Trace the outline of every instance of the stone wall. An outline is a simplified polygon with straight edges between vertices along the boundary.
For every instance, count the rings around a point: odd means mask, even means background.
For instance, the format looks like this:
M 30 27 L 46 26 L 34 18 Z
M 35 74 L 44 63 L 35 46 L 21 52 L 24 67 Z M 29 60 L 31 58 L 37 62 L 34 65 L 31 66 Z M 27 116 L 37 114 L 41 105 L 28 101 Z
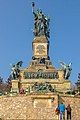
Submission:
M 32 94 L 30 95 L 20 95 L 9 97 L 11 96 L 4 96 L 0 97 L 0 117 L 2 120 L 9 119 L 7 120 L 11 119 L 9 120 L 14 119 L 31 119 L 29 120 L 34 119 L 43 119 L 50 120 L 48 119 L 58 120 L 58 116 L 55 113 L 55 109 L 58 104 L 58 99 L 57 95 L 49 94 Z
M 38 120 L 38 119 L 49 120 L 49 119 L 54 120 L 58 120 L 58 115 L 56 115 L 55 110 L 58 105 L 58 100 L 59 102 L 63 101 L 67 107 L 68 104 L 71 104 L 72 112 L 72 120 L 80 120 L 80 97 L 76 97 L 68 95 L 61 95 L 59 96 L 55 94 L 49 93 L 42 93 L 44 94 L 40 93 L 42 94 L 33 94 L 25 95 L 9 96 L 1 96 L 0 99 L 0 117 L 2 120 L 11 119 L 9 120 L 14 119 L 22 119 L 24 120 L 29 119 L 29 120 L 33 119 Z
M 72 111 L 72 120 L 80 120 L 80 96 L 74 96 L 72 95 L 73 96 L 69 95 L 64 96 L 66 95 L 61 95 L 60 97 L 60 101 L 63 101 L 67 107 L 68 103 L 69 104 L 71 105 Z

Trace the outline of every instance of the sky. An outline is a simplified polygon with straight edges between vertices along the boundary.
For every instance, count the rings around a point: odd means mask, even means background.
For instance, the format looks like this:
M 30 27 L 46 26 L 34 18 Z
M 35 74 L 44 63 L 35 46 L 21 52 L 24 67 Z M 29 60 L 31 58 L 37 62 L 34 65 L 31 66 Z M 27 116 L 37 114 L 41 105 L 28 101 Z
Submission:
M 46 15 L 50 17 L 50 37 L 49 42 L 50 40 L 50 46 L 49 55 L 52 62 L 54 66 L 58 69 L 60 68 L 60 61 L 64 61 L 67 65 L 68 64 L 71 62 L 72 62 L 72 70 L 70 78 L 71 82 L 74 83 L 77 81 L 77 76 L 80 71 L 80 54 L 79 56 L 80 48 L 80 0 L 34 0 L 34 1 L 36 5 L 36 9 L 40 8 L 43 12 Z M 34 23 L 31 4 L 32 0 L 0 0 L 0 76 L 1 76 L 6 80 L 10 74 L 11 70 L 11 65 L 9 64 L 14 64 L 19 61 L 22 60 L 23 62 L 23 68 L 28 67 L 30 62 L 32 58 L 33 51 L 32 50 L 32 42 L 34 38 L 32 31 Z

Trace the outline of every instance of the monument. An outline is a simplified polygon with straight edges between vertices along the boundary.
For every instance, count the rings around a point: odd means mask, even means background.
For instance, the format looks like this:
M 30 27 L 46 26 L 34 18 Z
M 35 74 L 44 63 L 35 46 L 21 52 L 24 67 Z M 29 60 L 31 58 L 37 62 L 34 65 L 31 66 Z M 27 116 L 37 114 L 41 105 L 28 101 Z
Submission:
M 50 24 L 50 18 L 47 17 L 40 9 L 36 10 L 35 8 L 35 4 L 33 1 L 32 6 L 32 11 L 34 18 L 34 26 L 33 30 L 34 38 L 32 44 L 33 51 L 33 55 L 29 66 L 26 68 L 22 68 L 22 61 L 17 62 L 16 64 L 12 64 L 11 75 L 12 81 L 12 85 L 11 92 L 6 95 L 2 96 L 0 96 L 0 119 L 4 120 L 5 119 L 13 120 L 11 119 L 34 120 L 59 120 L 59 114 L 55 114 L 57 113 L 55 111 L 59 104 L 59 103 L 63 101 L 67 107 L 68 103 L 69 104 L 71 105 L 72 111 L 72 119 L 75 120 L 80 120 L 80 96 L 75 96 L 68 94 L 63 94 L 70 90 L 71 86 L 71 83 L 69 79 L 71 72 L 72 68 L 71 67 L 72 63 L 67 64 L 62 61 L 60 61 L 61 68 L 57 69 L 52 63 L 50 59 L 49 53 L 50 33 L 49 22 Z M 66 113 L 65 116 L 66 118 Z
M 64 92 L 68 92 L 66 91 L 70 90 L 71 85 L 70 85 L 71 83 L 69 79 L 71 72 L 71 63 L 68 65 L 63 62 L 60 62 L 61 66 L 61 68 L 57 69 L 55 67 L 52 63 L 50 59 L 49 52 L 49 47 L 50 39 L 49 41 L 50 35 L 50 27 L 49 29 L 50 18 L 45 15 L 42 11 L 41 9 L 36 10 L 35 8 L 35 4 L 36 3 L 32 2 L 32 11 L 34 19 L 34 26 L 33 30 L 34 38 L 32 44 L 33 54 L 32 59 L 28 68 L 21 69 L 22 61 L 18 62 L 17 64 L 13 65 L 12 70 L 12 91 L 15 91 L 20 92 L 21 89 L 28 92 L 42 92 L 40 91 L 51 92 L 57 91 Z

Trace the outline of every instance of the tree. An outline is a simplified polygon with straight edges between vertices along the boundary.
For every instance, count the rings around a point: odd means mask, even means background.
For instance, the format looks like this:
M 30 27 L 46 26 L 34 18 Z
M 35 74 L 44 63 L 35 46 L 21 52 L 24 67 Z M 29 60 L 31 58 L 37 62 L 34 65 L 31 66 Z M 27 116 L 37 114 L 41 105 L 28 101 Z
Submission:
M 78 92 L 80 93 L 80 73 L 78 73 L 78 79 L 76 83 L 75 83 L 77 87 Z
M 12 84 L 11 85 L 12 76 L 10 75 L 7 80 L 5 86 L 6 84 L 5 88 L 6 86 L 6 92 L 10 92 Z
M 0 75 L 0 84 L 2 84 L 3 83 L 3 79 Z
M 3 80 L 3 79 L 0 75 L 0 92 L 2 92 L 3 94 L 5 86 Z

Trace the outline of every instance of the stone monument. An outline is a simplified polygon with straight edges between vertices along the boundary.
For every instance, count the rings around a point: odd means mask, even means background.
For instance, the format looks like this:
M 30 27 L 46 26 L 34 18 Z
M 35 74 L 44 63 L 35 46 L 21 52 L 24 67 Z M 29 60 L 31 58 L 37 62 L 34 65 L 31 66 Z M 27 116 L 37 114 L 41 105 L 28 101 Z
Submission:
M 46 120 L 59 120 L 59 114 L 55 114 L 57 113 L 55 111 L 60 102 L 64 102 L 67 107 L 68 102 L 69 104 L 70 102 L 72 109 L 72 119 L 75 120 L 79 120 L 80 118 L 80 107 L 79 105 L 80 101 L 80 97 L 71 96 L 63 93 L 65 93 L 71 89 L 71 83 L 69 79 L 71 72 L 72 68 L 71 67 L 72 63 L 67 64 L 62 61 L 60 62 L 61 68 L 57 69 L 52 63 L 50 59 L 49 52 L 50 34 L 50 30 L 49 26 L 50 18 L 45 15 L 42 11 L 41 9 L 36 10 L 35 8 L 35 4 L 36 3 L 32 2 L 32 11 L 34 18 L 34 26 L 33 30 L 34 38 L 32 43 L 33 55 L 30 64 L 27 68 L 22 68 L 22 61 L 17 62 L 17 63 L 12 65 L 11 74 L 12 81 L 11 96 L 9 95 L 8 97 L 7 95 L 3 97 L 2 95 L 0 98 L 0 118 L 3 119 L 15 119 L 32 120 L 30 119 L 37 120 L 41 119 Z
M 14 65 L 13 66 L 12 89 L 12 91 L 16 91 L 16 89 L 18 93 L 21 90 L 19 89 L 24 89 L 24 91 L 34 92 L 34 91 L 38 92 L 44 89 L 49 92 L 58 91 L 62 91 L 67 92 L 65 91 L 70 90 L 70 82 L 69 78 L 71 71 L 71 63 L 68 65 L 67 66 L 64 62 L 60 62 L 60 63 L 62 67 L 58 69 L 55 68 L 50 59 L 49 52 L 49 46 L 50 40 L 49 42 L 50 34 L 50 30 L 49 26 L 50 18 L 45 15 L 42 11 L 41 9 L 36 10 L 35 8 L 35 4 L 36 3 L 32 2 L 32 11 L 34 18 L 34 26 L 33 30 L 34 38 L 32 44 L 33 54 L 32 59 L 28 68 L 21 69 L 16 65 L 18 64 Z M 17 72 L 16 72 L 18 75 L 15 74 L 15 69 L 17 69 Z M 18 62 L 20 66 L 20 63 L 22 66 L 22 62 Z M 51 86 L 51 91 L 49 87 L 49 86 Z M 18 67 L 18 69 L 16 68 Z

